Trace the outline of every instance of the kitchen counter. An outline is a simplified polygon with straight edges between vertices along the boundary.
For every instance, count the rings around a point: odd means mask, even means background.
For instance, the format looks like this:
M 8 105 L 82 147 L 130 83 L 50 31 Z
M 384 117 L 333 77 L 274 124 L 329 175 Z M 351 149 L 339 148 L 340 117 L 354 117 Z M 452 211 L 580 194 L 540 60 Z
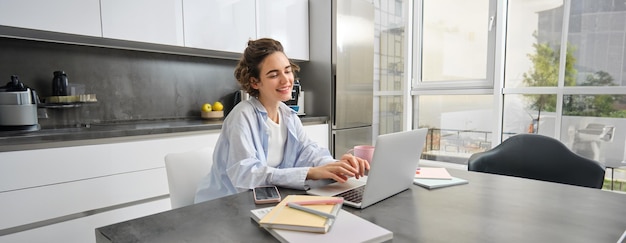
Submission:
M 133 121 L 83 125 L 79 127 L 44 129 L 29 132 L 21 131 L 10 131 L 0 132 L 0 152 L 15 151 L 48 148 L 87 145 L 104 143 L 103 139 L 108 139 L 111 141 L 118 141 L 131 138 L 140 138 L 137 136 L 158 135 L 167 136 L 175 133 L 196 132 L 208 132 L 220 130 L 222 126 L 223 120 L 178 119 L 171 119 L 167 120 Z M 309 117 L 304 116 L 300 118 L 304 125 L 317 124 L 323 124 L 328 122 L 328 117 L 324 116 L 318 117 L 313 116 Z

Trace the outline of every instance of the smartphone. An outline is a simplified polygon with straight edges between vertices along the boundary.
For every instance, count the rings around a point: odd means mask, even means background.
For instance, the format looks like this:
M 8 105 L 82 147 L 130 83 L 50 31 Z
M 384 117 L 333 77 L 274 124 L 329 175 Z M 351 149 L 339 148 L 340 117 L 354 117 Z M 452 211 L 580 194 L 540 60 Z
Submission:
M 272 203 L 279 202 L 281 201 L 281 197 L 279 192 L 276 186 L 261 186 L 259 187 L 255 187 L 253 190 L 255 204 L 259 204 Z

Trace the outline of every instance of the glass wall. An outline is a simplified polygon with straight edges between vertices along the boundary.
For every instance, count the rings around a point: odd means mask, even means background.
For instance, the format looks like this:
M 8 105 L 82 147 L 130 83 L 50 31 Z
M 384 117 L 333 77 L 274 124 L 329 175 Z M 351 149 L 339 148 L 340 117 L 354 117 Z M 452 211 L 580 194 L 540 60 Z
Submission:
M 407 75 L 405 71 L 406 61 L 410 55 L 407 55 L 407 38 L 406 34 L 408 19 L 407 17 L 410 0 L 374 0 L 375 12 L 375 48 L 374 104 L 379 104 L 374 109 L 374 124 L 373 128 L 374 132 L 374 137 L 379 134 L 383 134 L 401 131 L 404 129 L 404 122 L 405 118 L 404 105 L 405 107 L 403 92 L 406 88 L 407 84 Z
M 427 1 L 423 0 L 374 0 L 376 11 L 375 104 L 374 135 L 427 126 L 430 130 L 423 158 L 465 164 L 471 154 L 489 149 L 511 136 L 522 133 L 537 133 L 557 138 L 579 155 L 595 159 L 611 168 L 626 165 L 626 114 L 626 1 L 565 0 L 480 0 L 476 1 L 450 0 Z M 626 185 L 626 173 L 617 169 L 611 175 Z
M 556 107 L 556 94 L 509 94 L 504 96 L 504 104 L 502 138 L 504 140 L 511 136 L 522 133 L 534 133 L 555 137 Z
M 488 31 L 489 19 L 489 0 L 475 0 L 471 1 L 453 0 L 439 0 L 435 1 L 423 1 L 422 28 L 423 35 L 422 42 L 422 55 L 421 82 L 435 82 L 461 80 L 483 80 L 487 79 L 488 43 Z
M 559 77 L 561 36 L 563 13 L 563 1 L 548 0 L 544 1 L 513 0 L 508 3 L 508 18 L 506 24 L 507 28 L 506 37 L 505 88 L 528 87 L 557 87 Z
M 566 83 L 567 86 L 625 86 L 626 70 L 626 2 L 621 1 L 572 0 L 569 15 L 569 26 L 567 36 L 567 43 L 572 56 L 572 70 L 576 70 L 576 82 Z M 540 16 L 552 17 L 550 12 L 540 12 Z M 551 31 L 545 27 L 546 32 Z M 540 29 L 544 29 L 543 25 Z
M 543 134 L 557 138 L 577 154 L 597 161 L 611 168 L 626 165 L 626 146 L 626 90 L 624 86 L 626 70 L 626 5 L 623 1 L 602 1 L 586 0 L 552 1 L 510 0 L 507 7 L 506 57 L 504 90 L 503 123 L 508 123 L 521 120 L 523 124 L 516 124 L 512 130 L 503 125 L 502 138 L 522 132 Z M 626 180 L 626 173 L 622 170 L 610 171 L 609 178 L 622 182 Z M 604 183 L 606 188 L 611 183 Z M 524 125 L 529 127 L 524 131 Z
M 496 25 L 495 12 L 496 0 L 467 1 L 461 0 L 440 0 L 436 1 L 416 1 L 413 12 L 422 14 L 415 16 L 414 47 L 415 45 L 412 86 L 411 91 L 412 96 L 413 128 L 424 127 L 429 128 L 427 145 L 422 155 L 423 159 L 465 164 L 471 154 L 491 148 L 493 129 L 497 122 L 495 118 L 493 87 L 493 68 L 495 48 Z
M 421 95 L 416 97 L 414 105 L 419 111 L 419 115 L 414 117 L 415 127 L 425 127 L 429 128 L 429 132 L 427 136 L 426 148 L 422 155 L 422 159 L 441 161 L 462 164 L 466 164 L 467 160 L 471 154 L 478 152 L 485 151 L 491 148 L 492 133 L 491 131 L 496 121 L 492 118 L 494 113 L 493 106 L 493 95 L 490 94 L 486 95 Z
M 521 109 L 532 117 L 535 129 L 529 128 L 527 132 L 542 133 L 559 139 L 580 155 L 598 160 L 602 163 L 624 159 L 622 151 L 626 132 L 617 128 L 621 122 L 626 123 L 624 93 L 619 91 L 623 85 L 626 72 L 626 4 L 611 1 L 574 0 L 568 2 L 558 1 L 542 1 L 515 0 L 509 1 L 507 26 L 505 96 L 504 110 Z M 536 89 L 515 89 L 520 87 L 540 87 Z M 505 122 L 514 120 L 513 115 L 508 118 L 505 114 Z M 519 132 L 503 130 L 503 135 Z M 597 136 L 593 139 L 584 133 L 593 133 Z M 611 139 L 596 137 L 608 135 Z M 564 25 L 568 30 L 563 33 Z

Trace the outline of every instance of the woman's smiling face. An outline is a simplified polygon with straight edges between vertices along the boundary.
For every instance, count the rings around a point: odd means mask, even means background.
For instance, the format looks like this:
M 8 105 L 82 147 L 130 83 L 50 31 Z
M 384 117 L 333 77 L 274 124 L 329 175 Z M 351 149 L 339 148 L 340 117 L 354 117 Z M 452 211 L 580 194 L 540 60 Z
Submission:
M 274 103 L 282 102 L 291 99 L 292 91 L 294 80 L 294 76 L 291 64 L 285 54 L 281 52 L 276 52 L 267 56 L 259 65 L 259 76 L 260 80 L 253 81 L 252 87 L 259 90 L 259 99 L 263 103 L 268 105 Z

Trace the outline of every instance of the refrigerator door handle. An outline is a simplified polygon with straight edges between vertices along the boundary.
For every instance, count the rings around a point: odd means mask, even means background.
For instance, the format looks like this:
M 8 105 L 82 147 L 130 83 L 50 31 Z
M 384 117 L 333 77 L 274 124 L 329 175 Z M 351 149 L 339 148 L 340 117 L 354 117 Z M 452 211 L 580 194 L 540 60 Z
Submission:
M 336 88 L 337 83 L 337 79 L 336 75 L 333 75 L 332 85 L 331 90 L 332 95 L 331 96 L 331 107 L 334 107 L 330 110 L 332 110 L 331 118 L 332 120 L 331 127 L 332 129 L 336 129 L 337 128 L 336 123 L 337 112 L 336 110 L 337 100 L 336 95 L 337 97 L 337 86 Z

